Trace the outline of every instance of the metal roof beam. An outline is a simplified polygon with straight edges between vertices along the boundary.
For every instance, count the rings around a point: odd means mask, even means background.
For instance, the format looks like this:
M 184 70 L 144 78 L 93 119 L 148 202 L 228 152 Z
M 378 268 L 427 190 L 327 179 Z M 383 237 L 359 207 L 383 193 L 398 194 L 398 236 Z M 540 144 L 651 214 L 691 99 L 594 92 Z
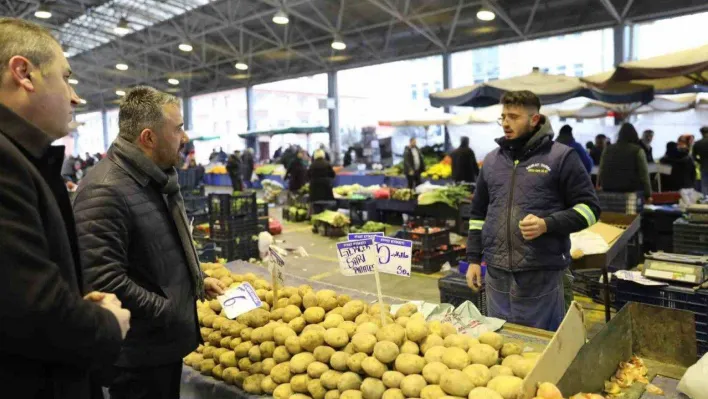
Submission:
M 524 32 L 519 28 L 505 11 L 498 5 L 494 2 L 488 0 L 484 0 L 484 4 L 489 8 L 496 14 L 519 36 L 525 40 L 526 36 Z
M 622 18 L 612 3 L 611 0 L 599 0 L 608 12 L 616 21 L 620 23 L 622 22 Z
M 388 7 L 377 0 L 367 0 L 372 4 L 404 23 L 410 27 L 415 31 L 427 39 L 438 47 L 444 50 L 445 46 L 439 38 L 412 22 L 396 10 L 389 9 Z

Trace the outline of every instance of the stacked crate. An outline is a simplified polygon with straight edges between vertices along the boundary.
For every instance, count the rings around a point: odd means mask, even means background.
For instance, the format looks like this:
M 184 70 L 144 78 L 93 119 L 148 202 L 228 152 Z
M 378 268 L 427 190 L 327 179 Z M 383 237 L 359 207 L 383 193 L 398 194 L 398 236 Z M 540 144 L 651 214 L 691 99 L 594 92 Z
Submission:
M 696 223 L 690 222 L 684 219 L 677 219 L 673 225 L 673 253 L 696 255 L 708 255 L 708 224 L 704 223 Z
M 447 228 L 423 226 L 416 227 L 408 224 L 398 235 L 399 238 L 412 241 L 413 245 L 413 259 L 412 270 L 428 274 L 434 273 L 440 271 L 444 263 L 449 262 L 452 264 L 457 260 L 457 253 L 450 247 L 450 232 Z
M 255 193 L 246 193 L 237 195 L 223 194 L 209 194 L 209 219 L 210 235 L 215 247 L 216 258 L 223 258 L 228 261 L 237 260 L 246 260 L 258 256 L 258 249 L 257 242 L 259 231 L 258 207 Z

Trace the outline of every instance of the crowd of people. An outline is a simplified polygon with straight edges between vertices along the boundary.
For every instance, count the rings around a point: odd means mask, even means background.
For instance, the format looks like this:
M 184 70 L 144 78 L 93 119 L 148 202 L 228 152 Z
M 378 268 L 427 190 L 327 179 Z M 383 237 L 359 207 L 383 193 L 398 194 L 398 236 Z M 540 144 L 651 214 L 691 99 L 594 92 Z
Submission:
M 67 182 L 78 183 L 88 171 L 91 168 L 103 158 L 106 154 L 97 153 L 93 155 L 87 152 L 83 158 L 80 155 L 76 156 L 70 155 L 65 158 L 62 165 L 61 174 Z

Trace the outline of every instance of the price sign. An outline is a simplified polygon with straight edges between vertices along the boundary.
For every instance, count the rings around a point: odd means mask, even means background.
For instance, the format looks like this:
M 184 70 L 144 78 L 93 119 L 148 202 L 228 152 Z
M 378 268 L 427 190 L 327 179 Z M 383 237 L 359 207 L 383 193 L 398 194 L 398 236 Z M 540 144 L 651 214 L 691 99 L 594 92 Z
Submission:
M 385 234 L 382 232 L 376 232 L 372 233 L 349 233 L 348 236 L 348 240 L 352 241 L 355 240 L 372 239 L 372 240 L 377 236 L 382 236 Z
M 227 290 L 224 294 L 217 297 L 217 298 L 225 312 L 227 318 L 234 319 L 240 315 L 257 308 L 263 304 L 250 284 L 246 282 L 241 284 L 238 286 Z
M 343 275 L 348 276 L 362 275 L 375 273 L 378 260 L 375 246 L 372 239 L 348 241 L 341 243 L 337 243 L 337 252 L 340 268 Z
M 410 277 L 411 273 L 412 245 L 411 241 L 379 236 L 373 238 L 377 248 L 379 267 L 379 271 L 382 272 L 396 275 Z
M 283 259 L 271 245 L 268 250 L 268 264 L 269 272 L 276 277 L 275 278 L 280 285 L 284 285 L 284 274 L 283 274 L 285 263 Z

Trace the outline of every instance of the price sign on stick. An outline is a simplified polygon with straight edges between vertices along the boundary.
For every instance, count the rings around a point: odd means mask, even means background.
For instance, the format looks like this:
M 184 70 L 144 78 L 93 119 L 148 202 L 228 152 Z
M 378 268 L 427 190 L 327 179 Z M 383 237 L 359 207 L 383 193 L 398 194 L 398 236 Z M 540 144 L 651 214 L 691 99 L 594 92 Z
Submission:
M 411 273 L 412 245 L 411 241 L 379 236 L 373 238 L 376 245 L 378 254 L 379 270 L 381 272 L 402 276 L 410 277 Z
M 273 289 L 273 308 L 276 309 L 279 297 L 278 289 L 278 285 L 284 285 L 284 277 L 283 273 L 285 262 L 274 247 L 269 245 L 268 252 L 268 267 L 271 274 L 272 283 Z
M 348 241 L 337 244 L 337 252 L 340 268 L 343 275 L 348 276 L 371 274 L 375 272 L 377 261 L 376 249 L 372 239 L 365 239 L 363 240 Z
M 377 236 L 381 236 L 385 235 L 381 232 L 376 232 L 372 233 L 349 233 L 348 236 L 348 240 L 352 241 L 355 240 L 372 239 L 372 240 Z
M 217 297 L 217 298 L 225 312 L 227 318 L 234 319 L 240 315 L 257 308 L 263 304 L 250 284 L 246 282 L 241 284 L 238 286 L 227 290 L 224 294 Z

